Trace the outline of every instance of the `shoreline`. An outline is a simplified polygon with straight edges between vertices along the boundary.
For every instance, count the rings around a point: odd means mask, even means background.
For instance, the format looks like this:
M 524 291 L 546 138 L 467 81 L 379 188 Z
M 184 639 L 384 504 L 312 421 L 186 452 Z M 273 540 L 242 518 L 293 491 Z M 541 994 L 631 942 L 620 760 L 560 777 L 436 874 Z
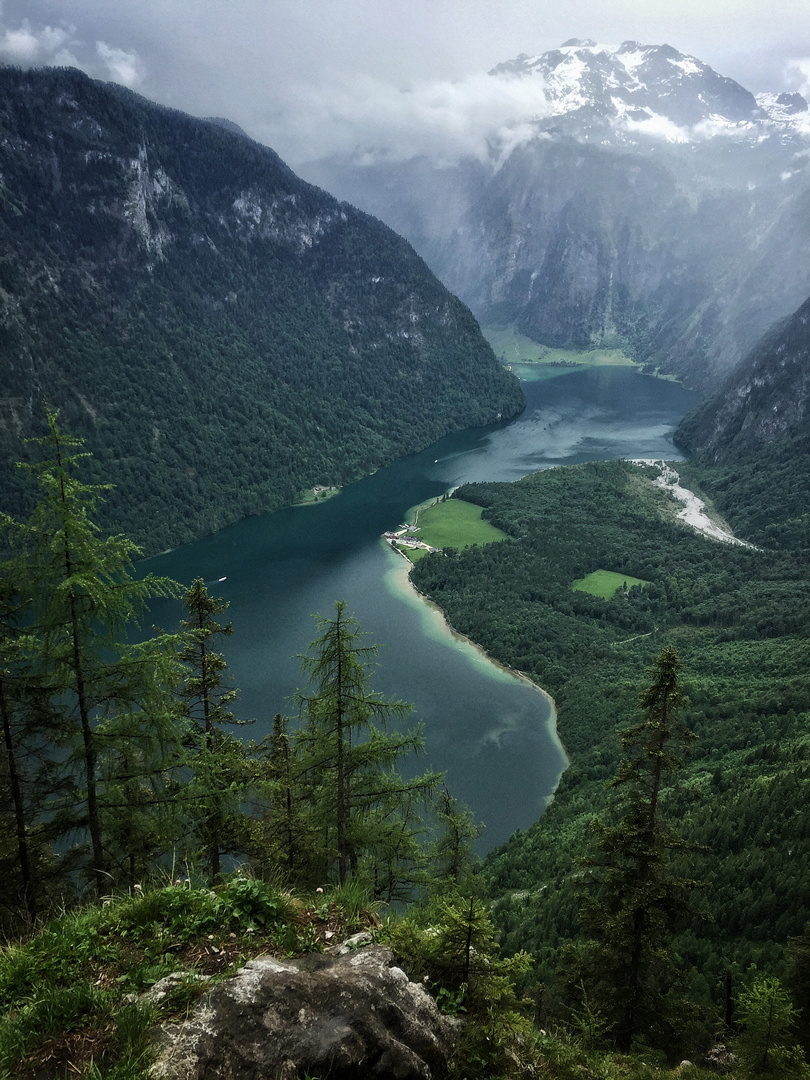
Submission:
M 442 608 L 434 601 L 415 586 L 410 577 L 410 570 L 413 565 L 404 553 L 398 551 L 387 541 L 381 538 L 387 549 L 403 561 L 396 563 L 392 562 L 392 575 L 406 594 L 436 617 L 442 628 L 453 639 L 472 649 L 478 657 L 501 673 L 520 682 L 541 695 L 548 705 L 549 713 L 546 723 L 554 745 L 560 751 L 565 763 L 556 780 L 552 790 L 547 797 L 545 809 L 553 798 L 562 775 L 572 762 L 558 731 L 556 702 L 551 694 L 520 670 L 509 666 L 494 658 L 478 643 L 452 626 Z

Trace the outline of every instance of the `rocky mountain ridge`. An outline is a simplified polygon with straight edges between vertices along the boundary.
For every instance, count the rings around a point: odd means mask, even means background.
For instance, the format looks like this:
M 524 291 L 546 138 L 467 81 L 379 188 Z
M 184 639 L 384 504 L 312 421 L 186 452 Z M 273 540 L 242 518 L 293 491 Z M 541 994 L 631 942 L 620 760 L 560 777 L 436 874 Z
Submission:
M 640 135 L 658 132 L 675 141 L 690 141 L 722 132 L 756 138 L 769 131 L 810 134 L 810 112 L 806 101 L 799 93 L 754 95 L 734 80 L 719 74 L 703 62 L 668 45 L 649 45 L 630 40 L 617 46 L 601 44 L 591 40 L 570 39 L 556 50 L 533 56 L 523 55 L 494 67 L 489 75 L 501 78 L 531 78 L 543 82 L 550 121 L 577 114 L 584 127 L 600 119 Z
M 562 346 L 623 345 L 641 364 L 674 374 L 699 389 L 714 389 L 777 319 L 789 315 L 810 292 L 810 114 L 801 95 L 774 94 L 760 98 L 697 60 L 667 46 L 625 45 L 610 48 L 587 42 L 570 42 L 548 54 L 520 57 L 492 70 L 493 94 L 500 79 L 526 84 L 535 102 L 539 83 L 546 100 L 516 133 L 493 134 L 488 160 L 466 157 L 451 165 L 426 156 L 400 161 L 363 156 L 335 158 L 308 166 L 305 175 L 382 218 L 412 242 L 440 278 L 468 303 L 483 326 L 513 326 L 542 344 Z
M 0 505 L 15 513 L 24 512 L 22 479 L 9 465 L 27 454 L 25 442 L 44 422 L 43 400 L 62 411 L 63 428 L 85 437 L 98 460 L 99 477 L 114 482 L 109 524 L 151 550 L 190 540 L 240 518 L 289 504 L 307 487 L 344 484 L 453 430 L 495 421 L 520 410 L 524 401 L 518 383 L 499 366 L 469 311 L 440 284 L 405 241 L 374 219 L 299 179 L 273 151 L 216 122 L 197 120 L 71 70 L 20 71 L 0 68 L 0 305 L 2 384 L 0 388 Z
M 712 463 L 732 462 L 754 456 L 767 445 L 808 434 L 810 423 L 810 298 L 792 316 L 776 325 L 743 361 L 722 388 L 682 422 L 677 435 L 679 443 L 690 450 L 701 450 Z

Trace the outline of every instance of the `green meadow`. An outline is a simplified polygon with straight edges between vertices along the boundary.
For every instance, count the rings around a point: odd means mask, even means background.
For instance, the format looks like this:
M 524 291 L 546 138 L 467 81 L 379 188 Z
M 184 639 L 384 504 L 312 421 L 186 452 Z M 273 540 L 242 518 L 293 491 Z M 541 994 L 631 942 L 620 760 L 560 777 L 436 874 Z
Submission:
M 481 518 L 482 508 L 462 500 L 451 498 L 417 508 L 415 514 L 418 531 L 414 535 L 432 547 L 438 548 L 451 547 L 459 550 L 474 545 L 481 545 L 504 539 L 508 535 Z M 427 553 L 425 549 L 413 549 L 401 548 L 412 561 L 416 562 Z
M 615 593 L 624 588 L 630 589 L 634 586 L 648 586 L 651 582 L 625 574 L 620 574 L 600 569 L 572 583 L 572 590 L 583 591 L 595 596 L 605 599 L 610 599 Z
M 521 369 L 520 378 L 532 381 L 555 377 L 572 370 L 606 366 L 634 366 L 634 362 L 620 349 L 598 348 L 583 350 L 565 349 L 542 345 L 525 336 L 512 327 L 502 329 L 484 328 L 482 332 L 500 361 L 507 365 L 531 365 L 534 370 L 528 373 Z

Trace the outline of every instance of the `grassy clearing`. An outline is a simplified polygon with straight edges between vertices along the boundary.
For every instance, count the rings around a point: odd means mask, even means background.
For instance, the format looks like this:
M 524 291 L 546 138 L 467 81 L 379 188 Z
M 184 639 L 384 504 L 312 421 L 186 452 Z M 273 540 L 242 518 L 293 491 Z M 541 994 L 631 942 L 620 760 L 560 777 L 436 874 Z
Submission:
M 429 553 L 427 549 L 421 548 L 409 548 L 395 544 L 395 548 L 408 558 L 412 563 L 416 563 L 426 556 Z
M 571 371 L 604 366 L 635 366 L 633 361 L 620 349 L 597 348 L 585 350 L 564 349 L 542 345 L 519 333 L 512 327 L 504 329 L 483 329 L 483 334 L 500 360 L 507 365 L 531 365 L 532 371 L 520 370 L 521 377 L 530 381 L 552 378 Z
M 300 494 L 294 505 L 298 506 L 303 505 L 309 505 L 321 502 L 338 494 L 342 488 L 334 486 L 330 487 L 317 486 L 311 489 L 307 489 Z
M 621 574 L 604 570 L 598 570 L 572 583 L 572 590 L 583 591 L 595 596 L 605 599 L 610 599 L 619 590 L 636 586 L 647 587 L 651 582 L 625 574 Z
M 423 508 L 418 511 L 417 523 L 419 528 L 418 537 L 431 546 L 439 548 L 446 547 L 461 549 L 474 545 L 486 544 L 507 538 L 508 535 L 481 518 L 482 508 L 459 499 L 448 499 Z
M 416 520 L 419 530 L 411 535 L 433 548 L 451 547 L 458 550 L 474 545 L 481 545 L 508 538 L 506 534 L 481 518 L 482 508 L 458 499 L 448 499 L 419 507 L 409 513 L 409 518 Z M 416 563 L 429 552 L 424 548 L 413 548 L 402 545 L 394 546 L 412 562 Z

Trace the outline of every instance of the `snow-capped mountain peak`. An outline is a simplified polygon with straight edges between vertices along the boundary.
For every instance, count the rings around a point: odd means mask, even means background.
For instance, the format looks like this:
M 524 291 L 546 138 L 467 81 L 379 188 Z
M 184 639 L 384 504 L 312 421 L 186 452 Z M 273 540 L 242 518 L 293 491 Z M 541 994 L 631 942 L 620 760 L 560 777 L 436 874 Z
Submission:
M 732 79 L 720 75 L 703 62 L 668 45 L 647 45 L 628 40 L 617 46 L 573 38 L 555 50 L 532 56 L 523 54 L 494 68 L 489 75 L 505 79 L 528 78 L 541 80 L 548 108 L 546 118 L 567 117 L 586 124 L 601 123 L 637 131 L 648 130 L 682 142 L 691 138 L 696 128 L 702 135 L 725 128 L 739 130 L 766 124 L 805 128 L 808 105 L 799 94 L 762 95 L 759 99 Z

